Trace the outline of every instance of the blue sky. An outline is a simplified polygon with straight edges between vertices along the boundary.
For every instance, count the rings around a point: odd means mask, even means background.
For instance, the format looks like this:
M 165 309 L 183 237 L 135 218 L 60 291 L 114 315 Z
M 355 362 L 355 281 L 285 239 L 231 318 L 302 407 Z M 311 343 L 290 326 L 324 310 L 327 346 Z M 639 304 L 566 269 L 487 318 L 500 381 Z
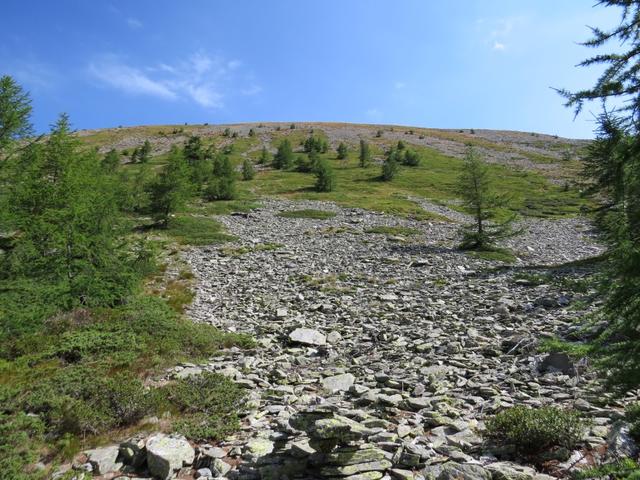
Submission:
M 456 2 L 421 0 L 127 0 L 4 0 L 0 22 L 0 74 L 11 74 L 32 94 L 36 129 L 45 131 L 61 111 L 69 113 L 75 128 L 98 128 L 122 125 L 278 121 L 335 121 L 400 124 L 441 128 L 492 128 L 542 132 L 571 137 L 592 137 L 594 105 L 576 120 L 551 87 L 577 88 L 592 86 L 598 72 L 574 67 L 578 62 L 594 52 L 576 43 L 589 37 L 587 25 L 609 27 L 619 20 L 619 10 L 593 6 L 594 0 L 464 0 Z

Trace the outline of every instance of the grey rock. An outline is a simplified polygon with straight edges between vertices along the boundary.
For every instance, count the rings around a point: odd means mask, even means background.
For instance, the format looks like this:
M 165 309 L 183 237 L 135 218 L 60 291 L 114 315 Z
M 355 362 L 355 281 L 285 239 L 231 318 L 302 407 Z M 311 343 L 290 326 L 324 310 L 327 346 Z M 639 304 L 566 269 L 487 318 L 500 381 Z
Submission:
M 338 375 L 324 378 L 322 381 L 322 385 L 325 390 L 332 392 L 341 392 L 349 390 L 352 385 L 354 384 L 355 378 L 352 374 L 348 373 Z
M 147 464 L 150 472 L 156 479 L 163 480 L 168 480 L 173 477 L 178 470 L 184 466 L 191 465 L 195 458 L 195 450 L 183 436 L 177 435 L 167 435 L 160 433 L 151 436 L 146 440 Z
M 122 468 L 122 463 L 117 462 L 120 450 L 119 446 L 114 445 L 112 446 L 103 447 L 85 451 L 84 454 L 88 457 L 88 461 L 91 465 L 93 473 L 100 475 L 104 475 L 108 473 L 116 472 Z
M 313 329 L 305 328 L 297 328 L 289 334 L 289 338 L 292 342 L 315 346 L 322 346 L 326 344 L 326 336 L 318 331 Z
M 608 454 L 615 458 L 622 458 L 624 457 L 635 458 L 640 452 L 637 444 L 629 433 L 630 429 L 629 425 L 623 422 L 617 422 L 612 428 L 607 439 L 608 447 Z

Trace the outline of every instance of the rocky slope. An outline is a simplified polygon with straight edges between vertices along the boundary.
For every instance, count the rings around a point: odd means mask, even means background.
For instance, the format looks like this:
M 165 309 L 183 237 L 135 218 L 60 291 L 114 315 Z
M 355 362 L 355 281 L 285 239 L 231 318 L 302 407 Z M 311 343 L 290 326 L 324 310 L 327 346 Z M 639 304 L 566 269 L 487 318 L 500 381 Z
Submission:
M 587 364 L 575 364 L 563 355 L 544 355 L 536 350 L 541 341 L 556 334 L 569 335 L 576 329 L 574 321 L 586 313 L 578 295 L 556 282 L 537 284 L 522 273 L 535 271 L 535 266 L 563 263 L 596 255 L 602 250 L 590 235 L 588 225 L 581 220 L 529 221 L 523 234 L 512 242 L 520 257 L 512 269 L 468 256 L 456 250 L 457 226 L 456 222 L 419 222 L 321 203 L 273 201 L 247 215 L 220 217 L 230 232 L 243 239 L 233 246 L 194 248 L 184 255 L 198 278 L 197 296 L 189 312 L 194 319 L 226 329 L 252 333 L 260 346 L 253 352 L 231 351 L 205 365 L 180 365 L 167 374 L 178 378 L 208 370 L 225 374 L 246 387 L 250 401 L 242 432 L 216 446 L 201 445 L 193 469 L 200 468 L 198 475 L 220 478 L 344 478 L 352 480 L 390 478 L 488 479 L 564 477 L 573 469 L 593 461 L 594 452 L 605 454 L 607 441 L 613 441 L 609 454 L 625 443 L 612 427 L 621 416 L 621 408 L 599 391 Z M 594 420 L 581 448 L 566 463 L 554 462 L 545 472 L 499 459 L 483 442 L 484 419 L 500 410 L 516 404 L 576 407 Z M 329 220 L 283 218 L 277 215 L 281 210 L 321 208 L 338 214 Z M 398 236 L 366 233 L 377 226 L 400 226 L 418 230 L 416 235 Z M 579 267 L 567 267 L 561 271 L 578 280 L 585 272 Z M 440 215 L 451 213 L 438 205 Z

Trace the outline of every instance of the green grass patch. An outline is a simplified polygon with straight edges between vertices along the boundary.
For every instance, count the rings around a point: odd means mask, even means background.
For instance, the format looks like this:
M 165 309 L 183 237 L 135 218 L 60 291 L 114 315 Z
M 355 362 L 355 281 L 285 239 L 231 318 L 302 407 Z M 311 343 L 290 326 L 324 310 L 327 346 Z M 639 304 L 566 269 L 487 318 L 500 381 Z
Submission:
M 577 360 L 590 355 L 594 347 L 590 344 L 579 342 L 571 342 L 560 339 L 556 337 L 544 339 L 538 348 L 540 352 L 548 353 L 557 352 L 565 353 L 575 360 Z
M 255 209 L 260 208 L 260 203 L 254 200 L 246 199 L 241 199 L 237 200 L 222 200 L 210 202 L 206 202 L 202 201 L 193 203 L 187 207 L 186 212 L 189 213 L 203 215 L 227 215 L 236 212 L 247 213 Z
M 320 210 L 312 209 L 305 209 L 301 210 L 285 211 L 279 213 L 278 216 L 286 218 L 297 218 L 316 219 L 320 220 L 332 218 L 336 216 L 336 213 L 329 211 Z
M 491 248 L 493 249 L 473 250 L 465 250 L 466 254 L 472 257 L 481 259 L 489 261 L 496 261 L 506 263 L 514 263 L 517 258 L 509 249 L 503 248 Z
M 457 180 L 461 172 L 463 160 L 443 155 L 429 148 L 416 146 L 415 150 L 421 154 L 421 164 L 416 167 L 402 167 L 392 182 L 380 182 L 380 165 L 375 163 L 365 169 L 358 166 L 357 152 L 352 148 L 346 161 L 338 161 L 332 152 L 320 156 L 333 166 L 336 177 L 336 189 L 331 192 L 314 192 L 315 177 L 311 174 L 291 171 L 268 170 L 259 172 L 251 186 L 251 192 L 258 195 L 300 199 L 332 201 L 346 207 L 353 207 L 420 219 L 431 220 L 437 217 L 423 209 L 408 197 L 422 197 L 435 201 L 447 202 L 457 199 Z M 559 217 L 579 214 L 582 208 L 590 205 L 575 189 L 566 189 L 551 183 L 540 173 L 514 169 L 492 163 L 489 168 L 494 179 L 497 191 L 509 197 L 508 207 L 498 220 L 512 212 L 535 217 Z M 249 189 L 245 184 L 241 188 Z
M 170 219 L 167 228 L 159 229 L 158 231 L 170 237 L 179 243 L 185 245 L 209 245 L 222 243 L 235 240 L 233 236 L 223 232 L 223 226 L 217 221 L 210 218 L 181 215 Z
M 397 226 L 377 226 L 364 230 L 365 233 L 377 234 L 394 235 L 406 236 L 419 234 L 421 232 L 418 230 L 413 228 Z

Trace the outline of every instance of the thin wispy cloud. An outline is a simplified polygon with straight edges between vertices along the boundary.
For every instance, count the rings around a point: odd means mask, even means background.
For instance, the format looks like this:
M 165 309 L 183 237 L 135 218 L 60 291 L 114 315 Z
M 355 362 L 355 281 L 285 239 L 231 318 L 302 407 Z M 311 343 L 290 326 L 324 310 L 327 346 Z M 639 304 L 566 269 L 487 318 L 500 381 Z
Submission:
M 397 81 L 394 83 L 394 87 L 396 90 L 400 90 L 405 88 L 406 87 L 406 83 L 401 81 Z
M 152 79 L 146 74 L 140 70 L 120 63 L 116 59 L 112 59 L 89 64 L 88 70 L 91 75 L 105 84 L 130 94 L 140 94 L 153 96 L 166 99 L 175 99 L 178 97 L 173 90 L 161 82 Z
M 131 17 L 130 17 L 126 19 L 126 21 L 127 25 L 132 29 L 139 29 L 143 27 L 143 25 L 141 21 L 135 18 Z
M 493 50 L 497 50 L 501 51 L 505 50 L 506 47 L 505 44 L 501 43 L 497 41 L 494 41 L 493 46 Z
M 228 60 L 220 56 L 212 56 L 203 51 L 199 51 L 178 62 L 163 62 L 148 66 L 132 66 L 121 58 L 113 55 L 105 56 L 89 64 L 88 71 L 91 77 L 103 84 L 129 94 L 152 96 L 164 100 L 189 100 L 205 108 L 215 109 L 224 107 L 224 98 L 233 94 L 254 95 L 262 91 L 261 87 L 253 83 L 244 84 L 236 76 L 235 72 L 243 66 L 239 60 Z

